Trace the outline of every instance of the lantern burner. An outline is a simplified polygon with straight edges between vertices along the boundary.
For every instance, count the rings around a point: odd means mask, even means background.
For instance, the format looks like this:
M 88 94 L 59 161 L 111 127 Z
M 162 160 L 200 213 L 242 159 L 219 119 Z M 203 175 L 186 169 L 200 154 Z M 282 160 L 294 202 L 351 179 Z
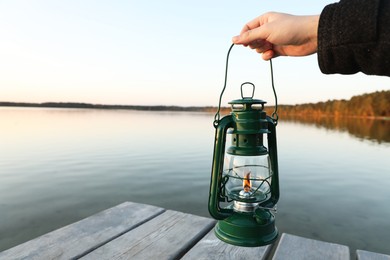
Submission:
M 238 201 L 234 201 L 233 204 L 233 210 L 237 212 L 254 212 L 258 205 L 258 203 L 251 203 Z

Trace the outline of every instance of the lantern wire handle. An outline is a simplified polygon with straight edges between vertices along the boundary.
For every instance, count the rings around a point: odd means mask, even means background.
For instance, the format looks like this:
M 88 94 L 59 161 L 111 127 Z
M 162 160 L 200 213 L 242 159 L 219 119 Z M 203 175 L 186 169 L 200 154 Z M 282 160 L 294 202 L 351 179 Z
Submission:
M 220 95 L 219 100 L 218 109 L 214 117 L 214 120 L 213 124 L 215 128 L 219 126 L 218 125 L 220 120 L 220 114 L 222 98 L 227 84 L 228 64 L 230 53 L 234 45 L 234 42 L 230 47 L 227 53 L 226 63 L 225 70 L 224 85 Z M 277 125 L 278 119 L 277 109 L 278 110 L 277 96 L 274 84 L 272 60 L 270 59 L 271 81 L 273 91 L 275 100 L 275 107 L 271 117 L 274 122 L 275 125 Z M 253 85 L 253 83 L 247 82 L 243 84 L 246 84 L 248 83 Z
M 232 44 L 229 49 L 227 54 L 226 63 L 225 71 L 224 84 L 222 91 L 219 98 L 219 102 L 218 109 L 214 117 L 214 122 L 213 124 L 215 128 L 218 126 L 220 119 L 220 113 L 222 97 L 224 92 L 226 88 L 227 82 L 228 66 L 229 56 L 232 49 L 234 45 L 235 44 Z
M 273 70 L 272 59 L 268 60 L 270 61 L 271 79 L 271 83 L 274 95 L 275 100 L 275 104 L 273 114 L 272 112 L 271 118 L 273 119 L 275 126 L 277 125 L 278 121 L 278 112 L 277 114 L 278 107 L 278 103 L 277 96 L 274 84 Z

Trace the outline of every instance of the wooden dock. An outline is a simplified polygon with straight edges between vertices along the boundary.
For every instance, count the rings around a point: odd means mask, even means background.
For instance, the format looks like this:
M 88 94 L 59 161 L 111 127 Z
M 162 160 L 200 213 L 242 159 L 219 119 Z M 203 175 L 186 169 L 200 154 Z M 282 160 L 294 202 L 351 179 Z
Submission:
M 268 259 L 281 260 L 350 259 L 350 252 L 347 246 L 304 238 L 288 234 L 282 234 L 278 244 L 261 247 L 250 248 L 233 246 L 222 242 L 215 237 L 212 229 L 216 222 L 212 219 L 147 205 L 129 202 L 125 202 L 119 205 L 72 224 L 59 229 L 2 252 L 0 252 L 0 259 L 130 259 L 216 259 Z M 358 260 L 390 260 L 390 256 L 365 251 L 357 250 L 356 254 Z

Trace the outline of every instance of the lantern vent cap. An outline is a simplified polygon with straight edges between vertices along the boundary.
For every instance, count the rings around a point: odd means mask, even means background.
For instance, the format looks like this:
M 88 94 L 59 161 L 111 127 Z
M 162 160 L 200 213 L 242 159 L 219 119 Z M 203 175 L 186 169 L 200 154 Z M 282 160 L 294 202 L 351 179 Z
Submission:
M 245 98 L 241 99 L 239 99 L 230 101 L 229 104 L 233 104 L 231 105 L 238 104 L 262 104 L 262 105 L 267 103 L 268 102 L 259 99 Z

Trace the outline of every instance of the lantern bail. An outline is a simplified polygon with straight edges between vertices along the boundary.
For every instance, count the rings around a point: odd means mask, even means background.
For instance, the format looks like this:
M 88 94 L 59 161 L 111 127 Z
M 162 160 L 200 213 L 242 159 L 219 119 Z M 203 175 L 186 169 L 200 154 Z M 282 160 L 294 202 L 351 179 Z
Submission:
M 227 54 L 226 61 L 224 84 L 223 88 L 220 94 L 217 112 L 216 113 L 214 117 L 214 121 L 213 124 L 215 128 L 217 128 L 220 122 L 220 114 L 222 98 L 227 85 L 228 66 L 230 53 L 232 49 L 235 44 L 232 44 L 229 49 Z M 277 96 L 274 84 L 273 69 L 272 63 L 272 59 L 269 60 L 270 65 L 271 79 L 271 83 L 274 95 L 275 100 L 275 104 L 273 113 L 272 113 L 271 117 L 276 127 L 278 120 L 278 113 L 277 115 L 278 105 Z M 243 100 L 246 99 L 253 99 L 255 88 L 254 84 L 250 82 L 244 82 L 241 86 L 241 96 Z M 247 84 L 249 84 L 253 86 L 252 94 L 251 97 L 244 97 L 243 93 L 243 89 L 242 87 Z M 265 108 L 264 107 L 262 104 L 262 108 Z M 263 104 L 267 102 L 262 101 L 264 102 Z

